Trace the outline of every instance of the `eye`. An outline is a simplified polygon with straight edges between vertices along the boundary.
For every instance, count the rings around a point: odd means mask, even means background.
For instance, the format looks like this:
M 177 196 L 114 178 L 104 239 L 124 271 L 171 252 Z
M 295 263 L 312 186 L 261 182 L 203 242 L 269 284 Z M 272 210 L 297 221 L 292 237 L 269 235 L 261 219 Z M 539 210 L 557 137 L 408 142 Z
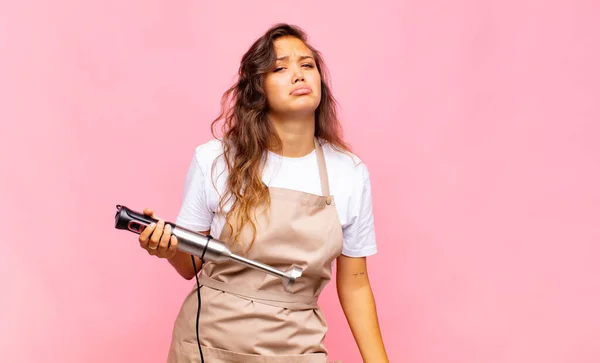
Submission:
M 283 67 L 279 67 L 275 68 L 273 72 L 278 72 L 284 69 Z
M 314 68 L 314 65 L 309 63 L 305 64 L 303 64 L 303 67 L 312 68 Z

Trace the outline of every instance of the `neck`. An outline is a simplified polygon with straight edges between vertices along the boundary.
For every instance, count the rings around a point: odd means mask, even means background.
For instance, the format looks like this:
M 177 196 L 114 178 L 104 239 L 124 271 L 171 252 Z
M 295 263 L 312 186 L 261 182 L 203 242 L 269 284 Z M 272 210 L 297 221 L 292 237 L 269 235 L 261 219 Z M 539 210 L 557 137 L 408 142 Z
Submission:
M 271 150 L 285 157 L 301 157 L 306 155 L 314 150 L 315 118 L 313 113 L 312 115 L 297 117 L 288 117 L 282 118 L 272 115 L 269 117 L 282 143 L 282 150 Z

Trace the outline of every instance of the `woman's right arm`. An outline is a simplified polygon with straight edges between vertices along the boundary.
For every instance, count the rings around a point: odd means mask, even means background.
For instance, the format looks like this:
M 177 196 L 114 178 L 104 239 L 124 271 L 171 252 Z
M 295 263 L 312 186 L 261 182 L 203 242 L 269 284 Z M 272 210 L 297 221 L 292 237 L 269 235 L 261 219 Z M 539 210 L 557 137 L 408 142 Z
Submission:
M 175 269 L 181 276 L 188 280 L 195 278 L 194 266 L 192 262 L 192 258 L 190 254 L 177 250 L 177 237 L 171 234 L 171 227 L 168 223 L 165 228 L 164 220 L 154 214 L 151 209 L 145 207 L 143 214 L 158 220 L 157 224 L 148 226 L 139 236 L 140 246 L 150 254 L 160 258 L 165 258 Z M 196 273 L 200 269 L 202 262 L 199 257 L 194 256 L 196 268 Z M 199 232 L 206 235 L 210 234 L 210 230 Z
M 168 259 L 169 263 L 173 266 L 178 273 L 187 280 L 191 280 L 195 276 L 194 265 L 192 264 L 191 255 L 185 252 L 177 251 L 174 256 Z M 194 256 L 194 258 L 196 269 L 197 273 L 202 265 L 202 262 L 199 257 Z M 206 235 L 211 231 L 199 232 Z

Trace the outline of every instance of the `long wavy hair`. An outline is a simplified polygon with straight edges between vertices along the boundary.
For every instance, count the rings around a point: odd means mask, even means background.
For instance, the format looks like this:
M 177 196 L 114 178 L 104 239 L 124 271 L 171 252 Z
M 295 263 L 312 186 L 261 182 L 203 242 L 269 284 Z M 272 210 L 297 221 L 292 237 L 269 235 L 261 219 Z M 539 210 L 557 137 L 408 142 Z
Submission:
M 239 69 L 237 82 L 224 93 L 221 100 L 221 111 L 211 125 L 212 134 L 216 139 L 215 130 L 216 123 L 223 120 L 222 133 L 223 155 L 228 172 L 225 193 L 221 196 L 218 208 L 221 212 L 232 197 L 234 202 L 226 216 L 226 223 L 232 231 L 232 243 L 237 241 L 245 225 L 250 224 L 253 232 L 250 247 L 256 238 L 256 222 L 252 215 L 261 207 L 267 207 L 271 204 L 268 188 L 262 181 L 262 173 L 266 157 L 266 150 L 281 150 L 282 144 L 273 126 L 267 116 L 269 109 L 266 95 L 263 87 L 265 75 L 274 70 L 276 61 L 275 39 L 285 36 L 292 36 L 301 40 L 312 51 L 316 65 L 321 77 L 321 97 L 319 105 L 315 111 L 315 136 L 331 144 L 334 148 L 343 152 L 351 152 L 351 148 L 343 140 L 341 127 L 337 112 L 337 103 L 332 94 L 329 82 L 329 75 L 320 52 L 308 44 L 306 33 L 297 26 L 281 23 L 273 26 L 263 35 L 254 42 L 247 52 L 243 55 Z

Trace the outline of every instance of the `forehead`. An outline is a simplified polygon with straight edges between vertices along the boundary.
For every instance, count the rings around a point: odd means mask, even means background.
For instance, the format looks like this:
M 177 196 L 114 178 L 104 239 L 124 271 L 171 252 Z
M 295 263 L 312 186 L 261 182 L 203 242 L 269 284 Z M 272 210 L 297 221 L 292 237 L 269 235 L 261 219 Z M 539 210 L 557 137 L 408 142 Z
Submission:
M 312 52 L 306 45 L 303 41 L 295 37 L 288 36 L 284 36 L 277 39 L 273 42 L 275 50 L 277 57 L 290 56 L 312 56 Z

